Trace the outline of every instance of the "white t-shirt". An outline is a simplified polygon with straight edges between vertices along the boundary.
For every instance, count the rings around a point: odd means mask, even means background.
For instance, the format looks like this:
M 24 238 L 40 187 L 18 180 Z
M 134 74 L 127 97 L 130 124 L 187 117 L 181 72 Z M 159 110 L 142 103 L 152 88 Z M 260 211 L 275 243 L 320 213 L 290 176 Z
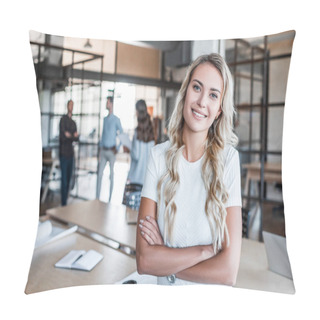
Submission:
M 171 247 L 187 247 L 197 245 L 206 245 L 212 243 L 212 237 L 208 221 L 205 212 L 206 192 L 201 175 L 202 161 L 203 157 L 195 162 L 188 162 L 182 155 L 179 160 L 178 169 L 180 183 L 175 198 L 177 209 L 174 226 L 173 240 L 170 244 Z M 151 150 L 144 184 L 141 196 L 148 198 L 158 203 L 157 192 L 157 184 L 166 169 L 165 158 L 166 151 L 169 147 L 170 141 L 154 146 Z M 229 196 L 226 207 L 237 206 L 242 206 L 241 194 L 240 165 L 238 151 L 231 146 L 226 146 L 224 152 L 225 164 L 223 181 Z M 158 223 L 161 234 L 164 235 L 164 209 L 163 196 L 162 194 L 158 217 Z M 158 284 L 170 284 L 166 277 L 158 277 Z M 175 284 L 196 284 L 193 282 L 185 281 L 177 278 Z

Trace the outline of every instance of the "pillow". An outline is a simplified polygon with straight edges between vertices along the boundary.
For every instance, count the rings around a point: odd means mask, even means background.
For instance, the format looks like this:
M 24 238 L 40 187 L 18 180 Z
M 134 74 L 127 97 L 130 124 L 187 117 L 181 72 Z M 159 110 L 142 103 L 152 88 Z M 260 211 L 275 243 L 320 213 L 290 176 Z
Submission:
M 103 154 L 113 154 L 112 149 L 106 146 L 99 148 L 103 125 L 103 118 L 107 115 L 108 95 L 113 97 L 114 113 L 120 120 L 124 131 L 132 139 L 136 125 L 135 114 L 135 102 L 139 99 L 144 99 L 156 128 L 155 137 L 158 144 L 166 140 L 166 123 L 172 112 L 177 93 L 184 78 L 188 65 L 199 55 L 214 52 L 219 53 L 225 58 L 234 79 L 235 131 L 239 139 L 237 147 L 240 160 L 242 184 L 242 247 L 239 271 L 235 287 L 293 294 L 295 290 L 286 243 L 286 232 L 282 185 L 282 140 L 286 90 L 295 31 L 289 31 L 255 38 L 183 41 L 142 41 L 130 42 L 57 36 L 31 30 L 30 41 L 36 76 L 41 114 L 42 160 L 41 200 L 37 241 L 32 260 L 26 290 L 27 294 L 64 287 L 99 284 L 146 283 L 157 284 L 156 277 L 137 274 L 135 259 L 135 236 L 137 213 L 129 207 L 121 206 L 130 163 L 130 156 L 120 144 L 117 151 L 113 181 L 108 178 L 112 176 L 112 169 L 98 161 Z M 55 264 L 73 250 L 96 251 L 103 256 L 90 272 L 54 268 Z M 73 142 L 60 149 L 59 135 L 61 126 L 67 128 Z M 100 193 L 96 193 L 98 172 L 101 167 L 105 169 L 101 174 Z M 67 116 L 69 100 L 73 101 L 72 120 Z M 65 179 L 64 170 L 68 171 L 71 178 Z M 65 192 L 61 191 L 64 187 L 62 181 L 67 181 Z M 66 197 L 65 203 L 60 202 Z

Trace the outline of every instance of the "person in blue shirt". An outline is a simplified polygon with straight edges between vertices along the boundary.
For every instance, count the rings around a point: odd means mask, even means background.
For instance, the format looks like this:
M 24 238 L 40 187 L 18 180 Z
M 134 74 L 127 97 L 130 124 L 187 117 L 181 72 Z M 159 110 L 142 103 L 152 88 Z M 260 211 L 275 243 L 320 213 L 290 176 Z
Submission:
M 104 169 L 108 161 L 109 162 L 110 168 L 110 184 L 109 203 L 112 195 L 113 188 L 114 174 L 114 165 L 116 158 L 116 154 L 119 148 L 116 144 L 116 138 L 118 134 L 123 133 L 122 125 L 119 118 L 113 114 L 113 97 L 108 95 L 107 100 L 106 108 L 109 112 L 108 116 L 105 117 L 103 121 L 103 129 L 101 138 L 100 143 L 100 155 L 98 172 L 97 181 L 96 198 L 99 199 L 100 198 L 101 184 Z

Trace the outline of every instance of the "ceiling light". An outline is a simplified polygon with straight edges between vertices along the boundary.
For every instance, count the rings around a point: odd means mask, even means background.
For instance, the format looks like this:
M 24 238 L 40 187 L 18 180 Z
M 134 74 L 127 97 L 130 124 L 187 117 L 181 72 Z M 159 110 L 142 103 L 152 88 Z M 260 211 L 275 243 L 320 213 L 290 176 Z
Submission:
M 84 46 L 86 48 L 92 48 L 92 46 L 89 39 L 87 39 L 87 41 Z

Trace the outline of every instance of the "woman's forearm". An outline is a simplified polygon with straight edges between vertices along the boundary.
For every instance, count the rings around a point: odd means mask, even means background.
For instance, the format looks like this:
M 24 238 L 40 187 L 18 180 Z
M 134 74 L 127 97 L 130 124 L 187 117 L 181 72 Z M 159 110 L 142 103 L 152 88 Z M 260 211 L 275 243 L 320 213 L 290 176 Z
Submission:
M 175 274 L 183 270 L 194 266 L 203 261 L 212 257 L 213 253 L 212 246 L 198 246 L 183 248 L 172 248 L 161 245 L 144 245 L 142 250 L 137 253 L 137 265 L 138 273 L 143 274 L 149 274 L 157 276 L 166 276 L 171 274 Z
M 214 257 L 212 245 L 201 245 L 183 248 L 172 248 L 165 246 L 157 223 L 155 219 L 156 205 L 154 201 L 142 197 L 141 202 L 139 216 L 139 224 L 137 230 L 137 237 L 136 256 L 138 273 L 143 274 L 150 274 L 156 276 L 166 276 L 174 274 L 179 278 L 190 281 L 202 283 L 210 283 L 232 285 L 235 283 L 239 265 L 241 246 L 241 211 L 240 207 L 233 207 L 227 208 L 227 224 L 230 237 L 230 246 L 224 244 L 222 250 Z
M 240 262 L 241 248 L 242 238 L 241 227 L 242 223 L 240 207 L 229 207 L 227 210 L 227 222 L 230 238 L 230 243 L 228 247 L 225 243 L 220 252 L 213 257 L 194 266 L 187 268 L 176 274 L 176 277 L 186 280 L 202 283 L 233 285 L 235 284 Z
M 213 256 L 213 250 L 212 245 L 201 245 L 184 248 L 173 248 L 165 246 L 156 219 L 155 221 L 156 204 L 154 201 L 142 197 L 141 200 L 139 216 L 139 223 L 137 229 L 136 257 L 137 265 L 137 269 L 140 274 L 149 274 L 157 276 L 165 276 L 170 275 L 191 267 Z
M 229 285 L 231 286 L 235 285 L 236 280 L 238 271 L 239 263 L 238 261 L 232 261 L 235 260 L 225 256 L 224 252 L 220 252 L 214 257 L 204 261 L 196 265 L 176 273 L 176 277 L 184 280 L 196 282 L 200 283 Z

